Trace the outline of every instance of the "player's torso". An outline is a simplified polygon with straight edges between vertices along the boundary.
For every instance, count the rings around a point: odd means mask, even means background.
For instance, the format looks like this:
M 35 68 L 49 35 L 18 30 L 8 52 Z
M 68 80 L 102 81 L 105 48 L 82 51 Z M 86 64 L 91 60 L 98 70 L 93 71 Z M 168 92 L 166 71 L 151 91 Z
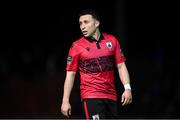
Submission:
M 98 44 L 96 41 L 90 41 L 86 39 L 82 39 L 78 46 L 81 46 L 78 48 L 82 48 L 80 50 L 79 67 L 82 72 L 93 73 L 97 73 L 107 71 L 113 70 L 114 64 L 114 49 L 115 49 L 113 41 L 114 40 L 108 39 L 105 37 L 103 39 L 102 38 Z

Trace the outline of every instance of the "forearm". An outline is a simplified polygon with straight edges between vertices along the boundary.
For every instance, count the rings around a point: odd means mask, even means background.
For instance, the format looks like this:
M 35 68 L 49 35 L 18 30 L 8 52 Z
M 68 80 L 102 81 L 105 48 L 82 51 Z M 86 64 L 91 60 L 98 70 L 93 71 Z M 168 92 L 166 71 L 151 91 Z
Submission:
M 64 102 L 69 102 L 70 95 L 74 84 L 74 80 L 75 78 L 76 72 L 74 72 L 70 71 L 72 72 L 68 72 L 67 71 L 66 78 L 64 85 L 63 101 Z
M 119 72 L 120 79 L 123 85 L 130 84 L 130 79 L 128 71 L 126 66 L 125 63 L 121 63 L 117 65 L 118 69 L 118 74 Z

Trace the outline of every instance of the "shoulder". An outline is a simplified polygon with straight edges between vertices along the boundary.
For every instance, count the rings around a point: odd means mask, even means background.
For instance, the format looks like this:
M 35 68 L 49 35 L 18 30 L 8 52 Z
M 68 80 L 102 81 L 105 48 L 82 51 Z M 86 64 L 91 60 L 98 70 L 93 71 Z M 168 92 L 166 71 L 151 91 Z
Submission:
M 102 33 L 105 39 L 111 39 L 109 40 L 117 41 L 117 37 L 115 35 L 107 33 Z
M 77 45 L 81 45 L 84 41 L 84 37 L 82 37 L 78 39 L 73 42 L 72 44 Z
M 71 45 L 70 49 L 77 49 L 77 50 L 81 48 L 81 47 L 84 42 L 84 38 L 82 37 L 74 41 Z
M 107 33 L 103 33 L 104 39 L 108 41 L 110 41 L 114 44 L 117 44 L 118 40 L 116 36 L 112 34 Z

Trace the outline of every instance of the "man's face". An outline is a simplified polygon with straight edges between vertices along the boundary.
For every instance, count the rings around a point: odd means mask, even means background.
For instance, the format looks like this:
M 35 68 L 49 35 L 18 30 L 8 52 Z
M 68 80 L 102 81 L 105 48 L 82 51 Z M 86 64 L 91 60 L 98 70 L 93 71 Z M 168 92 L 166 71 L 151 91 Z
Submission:
M 80 28 L 82 32 L 85 37 L 93 36 L 94 33 L 99 25 L 99 22 L 90 15 L 84 15 L 80 17 L 79 20 Z

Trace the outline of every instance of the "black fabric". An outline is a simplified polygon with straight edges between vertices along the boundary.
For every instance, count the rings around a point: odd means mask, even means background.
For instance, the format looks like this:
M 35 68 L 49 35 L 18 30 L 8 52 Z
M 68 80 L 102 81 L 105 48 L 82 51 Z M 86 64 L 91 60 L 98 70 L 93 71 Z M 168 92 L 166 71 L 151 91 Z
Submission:
M 101 48 L 99 43 L 103 38 L 104 40 L 104 37 L 101 33 L 100 36 L 98 40 L 94 39 L 91 35 L 90 37 L 85 37 L 88 41 L 92 42 L 96 42 L 96 45 L 99 50 Z
M 114 62 L 113 64 L 114 60 L 114 55 L 110 55 L 112 56 L 104 56 L 97 58 L 93 58 L 84 60 L 80 60 L 79 65 L 80 70 L 85 73 L 89 73 L 90 74 L 103 72 L 108 71 L 112 71 L 114 68 Z
M 84 99 L 83 102 L 83 107 L 84 113 L 85 115 L 84 103 L 84 101 L 87 107 L 89 118 L 89 119 L 93 119 L 92 115 L 93 116 L 94 115 L 98 115 L 100 119 L 116 119 L 118 116 L 118 111 L 117 107 L 118 107 L 117 101 L 115 101 L 108 99 L 96 99 L 93 98 L 89 99 Z

